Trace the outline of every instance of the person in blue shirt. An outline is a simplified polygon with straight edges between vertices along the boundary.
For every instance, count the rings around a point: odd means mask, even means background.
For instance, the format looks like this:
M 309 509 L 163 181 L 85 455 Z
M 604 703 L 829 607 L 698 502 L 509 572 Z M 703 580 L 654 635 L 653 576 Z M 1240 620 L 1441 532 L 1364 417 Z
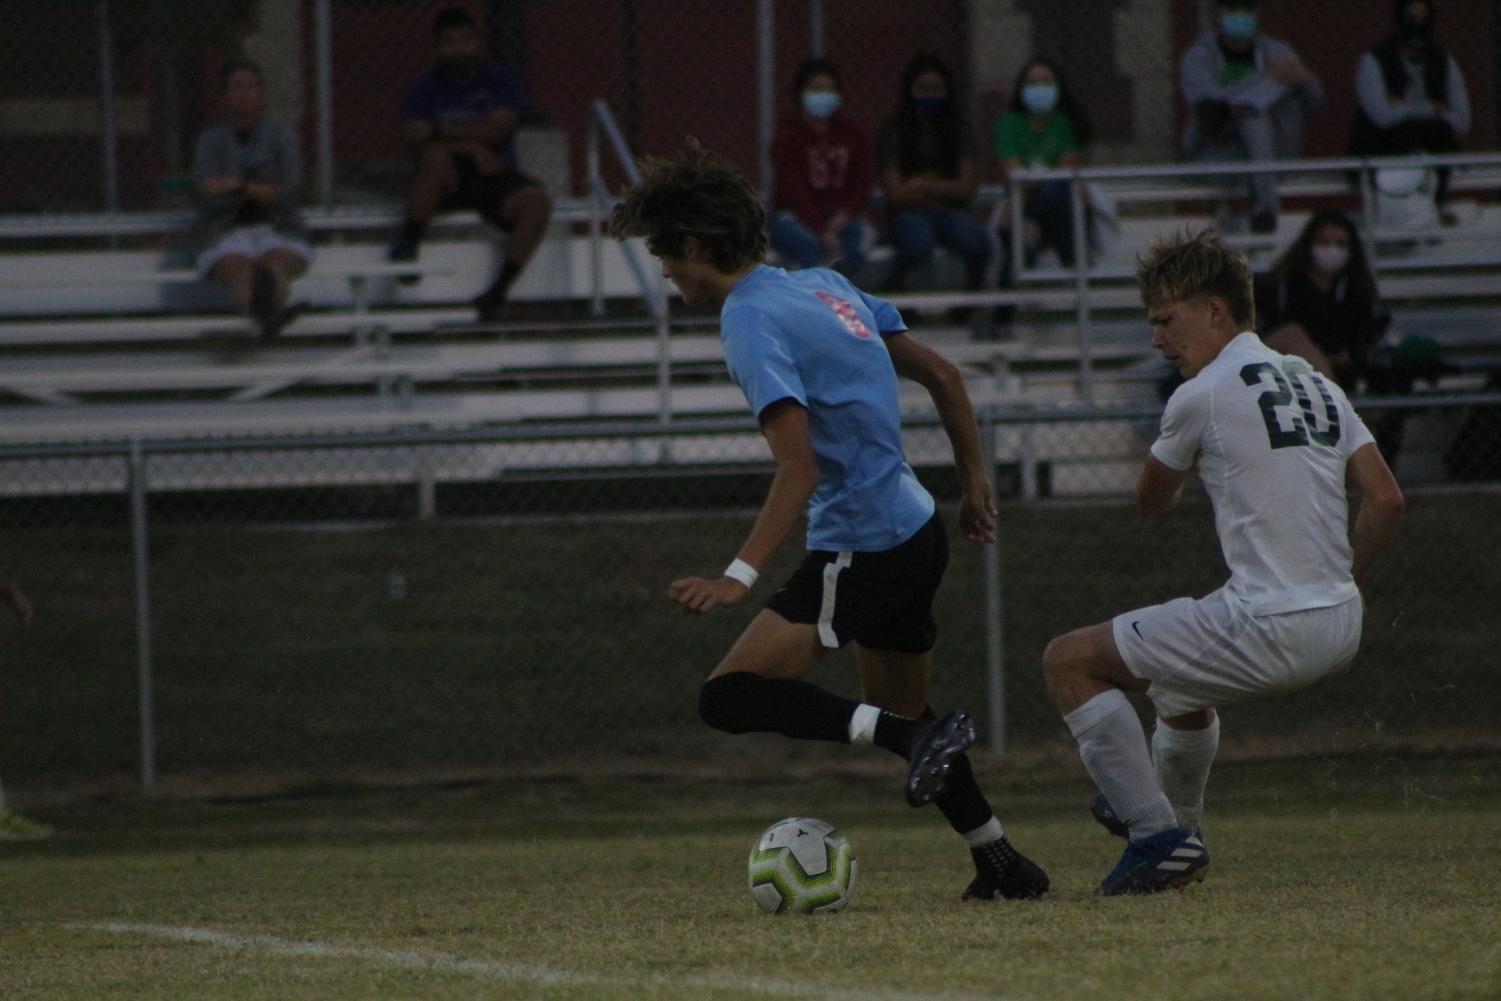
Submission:
M 417 163 L 402 231 L 386 253 L 390 262 L 416 261 L 423 232 L 437 212 L 470 208 L 507 234 L 503 266 L 495 281 L 472 301 L 482 322 L 498 320 L 511 287 L 543 239 L 551 214 L 551 200 L 540 183 L 517 169 L 513 139 L 526 103 L 521 82 L 517 74 L 486 56 L 484 40 L 470 14 L 458 7 L 441 11 L 433 22 L 439 61 L 409 86 L 402 104 L 404 138 Z
M 916 807 L 933 801 L 970 847 L 977 874 L 964 899 L 1040 897 L 1049 884 L 1044 872 L 1012 846 L 975 780 L 965 750 L 975 739 L 973 721 L 960 711 L 935 721 L 927 703 L 927 685 L 937 631 L 931 605 L 948 561 L 946 532 L 933 500 L 905 461 L 900 434 L 898 375 L 913 378 L 930 392 L 952 444 L 962 486 L 961 531 L 971 542 L 993 543 L 995 513 L 973 410 L 959 369 L 911 337 L 895 307 L 860 290 L 834 270 L 818 268 L 789 272 L 762 264 L 767 245 L 765 211 L 750 181 L 728 161 L 691 143 L 676 159 L 643 161 L 641 183 L 625 192 L 610 219 L 615 237 L 641 236 L 690 305 L 718 307 L 728 370 L 756 414 L 776 464 L 767 498 L 737 555 L 721 575 L 674 580 L 667 596 L 691 614 L 742 604 L 764 568 L 806 511 L 808 556 L 710 674 L 700 691 L 699 712 L 706 724 L 729 733 L 776 732 L 793 738 L 877 745 L 908 759 L 907 800 Z M 826 655 L 854 641 L 865 701 L 841 697 L 802 680 Z

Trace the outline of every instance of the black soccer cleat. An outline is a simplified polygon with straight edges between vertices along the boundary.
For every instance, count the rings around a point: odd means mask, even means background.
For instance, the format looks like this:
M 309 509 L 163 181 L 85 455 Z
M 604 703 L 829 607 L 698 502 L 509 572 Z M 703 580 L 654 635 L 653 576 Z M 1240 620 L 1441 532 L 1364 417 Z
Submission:
M 1103 794 L 1097 794 L 1090 804 L 1090 811 L 1095 820 L 1111 834 L 1120 838 L 1129 840 L 1129 825 L 1117 815 Z
M 977 740 L 977 732 L 972 718 L 962 711 L 952 713 L 925 728 L 918 736 L 909 755 L 909 770 L 905 787 L 906 799 L 912 807 L 922 807 L 944 792 L 953 761 Z
M 961 901 L 989 901 L 998 899 L 1027 900 L 1039 898 L 1047 892 L 1050 885 L 1049 878 L 1041 867 L 1018 852 L 1006 842 L 1005 860 L 998 865 L 990 846 L 972 849 L 977 875 L 961 895 Z

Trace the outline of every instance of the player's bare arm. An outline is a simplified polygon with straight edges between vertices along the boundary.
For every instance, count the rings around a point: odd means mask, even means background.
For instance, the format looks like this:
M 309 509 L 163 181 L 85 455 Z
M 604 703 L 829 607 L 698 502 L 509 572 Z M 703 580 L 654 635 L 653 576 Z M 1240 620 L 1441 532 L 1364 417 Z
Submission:
M 1405 509 L 1405 499 L 1389 467 L 1375 444 L 1371 443 L 1363 446 L 1352 455 L 1347 466 L 1347 482 L 1359 492 L 1358 512 L 1351 532 L 1352 562 L 1351 574 L 1357 585 L 1363 588 L 1365 580 L 1374 562 L 1388 547 L 1394 537 Z
M 737 560 L 757 572 L 766 565 L 798 523 L 819 480 L 819 471 L 809 435 L 807 411 L 794 400 L 783 400 L 766 408 L 762 417 L 762 430 L 772 452 L 776 467 L 770 489 L 751 531 L 737 555 Z M 749 595 L 749 587 L 737 579 L 721 575 L 717 578 L 689 577 L 673 581 L 669 588 L 668 598 L 681 605 L 685 612 L 705 613 L 719 606 L 739 604 Z
M 1160 517 L 1175 508 L 1181 500 L 1189 470 L 1175 470 L 1155 457 L 1149 455 L 1140 474 L 1136 488 L 1136 506 L 1139 513 L 1146 518 Z
M 962 486 L 960 521 L 962 535 L 973 543 L 993 543 L 996 511 L 985 467 L 975 414 L 961 371 L 937 352 L 903 332 L 886 337 L 885 342 L 897 373 L 922 385 L 932 397 L 952 446 Z

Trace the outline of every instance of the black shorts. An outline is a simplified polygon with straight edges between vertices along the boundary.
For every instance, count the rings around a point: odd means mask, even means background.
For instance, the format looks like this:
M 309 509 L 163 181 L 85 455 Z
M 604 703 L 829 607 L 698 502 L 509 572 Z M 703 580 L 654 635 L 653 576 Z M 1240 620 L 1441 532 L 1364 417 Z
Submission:
M 505 169 L 495 175 L 480 174 L 472 157 L 457 153 L 452 159 L 460 181 L 455 191 L 445 196 L 439 207 L 441 212 L 462 209 L 475 210 L 486 220 L 504 231 L 510 231 L 510 223 L 504 218 L 503 208 L 507 200 L 515 191 L 528 187 L 541 187 L 540 182 L 520 171 Z
M 925 653 L 934 647 L 938 631 L 931 605 L 948 564 L 948 543 L 942 519 L 935 510 L 933 517 L 908 540 L 886 551 L 846 553 L 813 550 L 783 586 L 773 594 L 766 607 L 793 623 L 817 624 L 822 645 L 838 649 L 852 640 L 866 648 L 907 653 Z

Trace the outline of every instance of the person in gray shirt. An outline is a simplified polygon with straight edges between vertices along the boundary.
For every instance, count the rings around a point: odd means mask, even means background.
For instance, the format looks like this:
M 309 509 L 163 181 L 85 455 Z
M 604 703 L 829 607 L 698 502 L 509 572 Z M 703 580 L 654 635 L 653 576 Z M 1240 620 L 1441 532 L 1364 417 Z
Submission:
M 197 139 L 192 173 L 201 205 L 193 228 L 192 243 L 199 271 L 227 287 L 238 308 L 254 318 L 264 337 L 274 336 L 294 317 L 297 309 L 285 306 L 292 281 L 304 273 L 313 254 L 297 206 L 302 180 L 302 164 L 296 136 L 284 124 L 266 120 L 264 78 L 259 66 L 249 60 L 231 59 L 222 73 L 225 120 L 203 131 Z
M 1320 81 L 1287 43 L 1260 32 L 1255 0 L 1216 0 L 1213 7 L 1214 25 L 1203 33 L 1180 59 L 1180 85 L 1190 113 L 1183 142 L 1190 157 L 1198 161 L 1220 161 L 1290 159 L 1300 156 L 1305 118 L 1324 104 L 1325 96 Z M 1272 232 L 1277 224 L 1277 178 L 1273 173 L 1250 175 L 1250 227 L 1253 232 Z

